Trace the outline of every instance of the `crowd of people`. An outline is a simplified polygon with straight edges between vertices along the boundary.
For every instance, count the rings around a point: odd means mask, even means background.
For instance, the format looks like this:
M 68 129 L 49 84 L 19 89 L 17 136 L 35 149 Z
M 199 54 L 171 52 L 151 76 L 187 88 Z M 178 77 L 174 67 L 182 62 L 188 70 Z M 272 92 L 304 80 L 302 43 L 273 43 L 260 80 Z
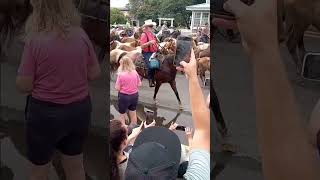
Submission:
M 200 42 L 209 43 L 210 39 L 210 28 L 208 23 L 205 23 L 205 26 L 201 28 L 202 27 L 198 27 L 197 30 L 197 38 L 198 42 Z

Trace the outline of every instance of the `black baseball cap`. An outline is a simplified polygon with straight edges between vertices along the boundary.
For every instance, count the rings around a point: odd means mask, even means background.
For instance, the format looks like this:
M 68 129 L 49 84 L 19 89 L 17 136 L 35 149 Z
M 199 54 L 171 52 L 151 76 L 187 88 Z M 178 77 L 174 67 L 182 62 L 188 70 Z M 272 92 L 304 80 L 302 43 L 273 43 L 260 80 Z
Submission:
M 177 178 L 179 165 L 181 157 L 181 145 L 180 141 L 178 137 L 175 133 L 168 129 L 163 127 L 149 127 L 151 128 L 144 129 L 139 135 L 135 141 L 134 145 L 130 154 L 125 174 L 125 180 L 150 180 L 154 179 L 161 180 L 173 180 Z

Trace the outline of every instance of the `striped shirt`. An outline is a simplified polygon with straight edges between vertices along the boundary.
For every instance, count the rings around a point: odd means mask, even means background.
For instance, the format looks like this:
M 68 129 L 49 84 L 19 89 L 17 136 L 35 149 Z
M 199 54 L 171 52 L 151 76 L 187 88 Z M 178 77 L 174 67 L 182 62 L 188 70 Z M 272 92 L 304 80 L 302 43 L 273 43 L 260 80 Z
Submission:
M 210 156 L 209 152 L 202 150 L 192 150 L 190 154 L 188 167 L 187 171 L 184 176 L 184 179 L 187 180 L 210 180 Z

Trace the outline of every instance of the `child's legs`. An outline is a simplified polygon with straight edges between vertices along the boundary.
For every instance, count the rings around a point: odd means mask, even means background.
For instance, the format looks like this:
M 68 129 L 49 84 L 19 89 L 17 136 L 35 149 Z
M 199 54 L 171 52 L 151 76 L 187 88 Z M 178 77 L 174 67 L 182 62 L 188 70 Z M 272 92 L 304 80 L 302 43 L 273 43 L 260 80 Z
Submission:
M 125 124 L 125 120 L 126 114 L 128 107 L 128 97 L 127 97 L 128 95 L 120 93 L 118 95 L 118 110 L 120 114 L 119 120 L 124 124 Z
M 129 115 L 131 120 L 131 123 L 129 124 L 136 125 L 137 125 L 137 117 L 135 109 L 134 111 L 129 111 Z
M 129 110 L 129 115 L 131 120 L 131 124 L 136 125 L 137 125 L 137 117 L 136 110 L 138 102 L 138 98 L 139 96 L 137 92 L 136 94 L 130 95 L 131 97 L 130 96 L 130 101 L 129 105 L 130 104 L 128 108 Z

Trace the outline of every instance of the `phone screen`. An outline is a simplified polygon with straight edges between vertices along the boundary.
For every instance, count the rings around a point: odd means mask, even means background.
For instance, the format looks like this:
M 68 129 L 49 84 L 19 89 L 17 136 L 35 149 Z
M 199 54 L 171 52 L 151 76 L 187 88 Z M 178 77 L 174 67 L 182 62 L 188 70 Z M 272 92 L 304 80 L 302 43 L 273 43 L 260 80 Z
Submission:
M 177 125 L 176 130 L 182 131 L 185 131 L 185 127 L 183 126 L 178 126 Z
M 176 66 L 180 66 L 180 62 L 183 61 L 187 62 L 187 64 L 190 60 L 191 56 L 192 40 L 193 40 L 191 37 L 187 36 L 178 36 L 177 40 L 176 51 L 175 60 L 175 64 Z
M 153 121 L 154 117 L 154 112 L 152 111 L 147 110 L 146 113 L 146 121 L 147 123 L 151 123 Z

